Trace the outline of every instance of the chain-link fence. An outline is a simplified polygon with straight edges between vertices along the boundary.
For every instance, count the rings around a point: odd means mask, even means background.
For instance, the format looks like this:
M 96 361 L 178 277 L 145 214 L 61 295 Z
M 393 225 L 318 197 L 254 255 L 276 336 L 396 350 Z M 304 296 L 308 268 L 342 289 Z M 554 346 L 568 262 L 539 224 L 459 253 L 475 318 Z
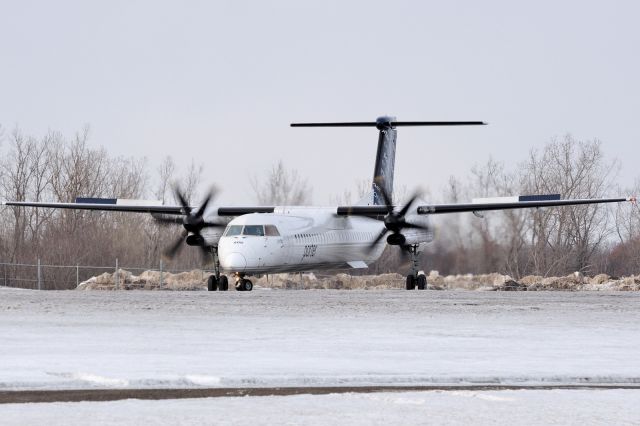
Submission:
M 82 282 L 105 273 L 113 274 L 116 288 L 123 284 L 118 282 L 120 274 L 114 274 L 119 270 L 124 270 L 136 274 L 148 271 L 159 272 L 159 287 L 163 286 L 163 273 L 176 274 L 190 270 L 166 269 L 161 260 L 156 268 L 131 267 L 124 265 L 120 265 L 116 258 L 112 265 L 102 266 L 78 265 L 54 265 L 42 263 L 38 260 L 35 264 L 15 263 L 0 263 L 0 285 L 7 287 L 46 290 L 59 290 L 74 289 Z M 208 270 L 202 270 L 203 278 L 213 272 Z

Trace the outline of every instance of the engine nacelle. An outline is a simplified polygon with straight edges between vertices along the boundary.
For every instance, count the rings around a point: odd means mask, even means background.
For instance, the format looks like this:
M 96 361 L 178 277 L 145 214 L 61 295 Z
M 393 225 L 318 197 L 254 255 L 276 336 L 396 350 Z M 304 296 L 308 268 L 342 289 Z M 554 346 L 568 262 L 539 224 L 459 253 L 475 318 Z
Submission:
M 390 234 L 387 238 L 387 243 L 390 245 L 405 245 L 406 243 L 406 238 L 404 235 L 400 234 Z
M 423 226 L 426 229 L 406 228 L 401 231 L 405 241 L 402 245 L 412 245 L 431 242 L 434 238 L 434 229 L 431 223 L 429 216 L 425 215 L 420 215 L 413 213 L 415 214 L 407 214 L 404 219 L 409 223 Z
M 192 246 L 204 246 L 205 244 L 205 240 L 201 235 L 191 234 L 187 236 L 186 240 L 186 244 Z

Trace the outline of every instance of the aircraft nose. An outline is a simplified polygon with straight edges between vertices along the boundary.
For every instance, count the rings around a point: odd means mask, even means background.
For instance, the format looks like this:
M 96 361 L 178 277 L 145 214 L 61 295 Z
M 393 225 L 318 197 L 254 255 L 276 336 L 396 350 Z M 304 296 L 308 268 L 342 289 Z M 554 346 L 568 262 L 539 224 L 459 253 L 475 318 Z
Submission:
M 236 272 L 243 272 L 247 265 L 246 259 L 242 253 L 233 252 L 225 256 L 221 257 L 220 261 L 224 269 L 230 270 Z

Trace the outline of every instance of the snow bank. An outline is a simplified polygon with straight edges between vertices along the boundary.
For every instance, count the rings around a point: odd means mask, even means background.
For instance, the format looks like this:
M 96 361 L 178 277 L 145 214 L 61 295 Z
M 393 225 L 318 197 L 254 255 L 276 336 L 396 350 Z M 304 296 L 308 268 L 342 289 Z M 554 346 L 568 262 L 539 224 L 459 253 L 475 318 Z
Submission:
M 167 272 L 160 273 L 159 271 L 145 271 L 139 275 L 135 275 L 128 271 L 120 269 L 115 273 L 104 273 L 98 276 L 93 277 L 81 283 L 77 286 L 77 290 L 112 290 L 116 289 L 116 277 L 117 275 L 118 288 L 126 290 L 206 290 L 206 281 L 209 275 L 200 270 L 196 270 L 174 274 Z
M 431 271 L 428 275 L 428 287 L 433 290 L 525 291 L 640 291 L 640 275 L 617 278 L 604 274 L 588 277 L 578 272 L 564 277 L 525 276 L 517 281 L 508 275 L 496 273 L 475 275 L 466 274 L 442 276 L 436 271 Z M 344 273 L 321 276 L 312 273 L 302 274 L 273 274 L 252 279 L 256 288 L 269 289 L 335 289 L 354 290 L 405 289 L 405 277 L 399 274 L 389 274 L 354 276 Z M 206 290 L 209 273 L 199 270 L 177 273 L 146 271 L 137 276 L 128 271 L 120 269 L 117 273 L 118 288 L 128 290 Z M 116 274 L 104 273 L 79 284 L 77 290 L 114 290 Z
M 594 425 L 609 424 L 628 425 L 640 423 L 640 411 L 637 404 L 637 390 L 592 390 L 454 391 L 361 393 L 251 397 L 233 397 L 150 401 L 133 399 L 119 401 L 97 402 L 33 404 L 5 404 L 0 407 L 3 425 L 45 424 L 59 424 L 84 426 L 88 423 L 112 424 L 138 424 L 169 425 L 183 424 L 266 425 L 280 424 L 301 425 L 368 425 L 454 424 L 492 425 L 501 424 L 561 424 Z

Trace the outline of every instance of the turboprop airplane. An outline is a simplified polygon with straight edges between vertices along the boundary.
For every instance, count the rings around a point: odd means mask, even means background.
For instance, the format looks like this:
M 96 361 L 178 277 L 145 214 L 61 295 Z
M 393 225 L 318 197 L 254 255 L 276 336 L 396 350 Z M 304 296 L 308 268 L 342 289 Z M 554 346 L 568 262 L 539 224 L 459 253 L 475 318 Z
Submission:
M 430 220 L 431 215 L 470 212 L 479 215 L 481 211 L 578 205 L 602 203 L 635 202 L 635 197 L 626 197 L 595 199 L 561 199 L 559 194 L 482 199 L 460 204 L 425 204 L 416 193 L 402 206 L 396 206 L 392 200 L 397 128 L 405 126 L 462 126 L 487 124 L 479 121 L 398 121 L 393 117 L 382 116 L 374 122 L 294 123 L 291 127 L 376 127 L 379 133 L 373 180 L 370 192 L 360 202 L 350 206 L 317 207 L 305 206 L 209 207 L 213 192 L 197 207 L 190 206 L 180 191 L 176 189 L 176 197 L 180 205 L 171 206 L 133 200 L 77 198 L 75 203 L 60 203 L 9 201 L 2 204 L 13 206 L 150 213 L 158 222 L 180 224 L 184 227 L 181 237 L 164 253 L 171 258 L 186 244 L 200 247 L 205 253 L 213 255 L 214 274 L 208 278 L 208 291 L 228 291 L 229 279 L 222 271 L 235 276 L 235 288 L 239 291 L 251 291 L 254 285 L 247 277 L 261 274 L 347 268 L 365 268 L 380 257 L 386 245 L 398 246 L 411 261 L 411 270 L 406 277 L 406 290 L 427 289 L 427 277 L 419 271 L 418 256 L 423 245 L 433 240 L 434 230 Z

